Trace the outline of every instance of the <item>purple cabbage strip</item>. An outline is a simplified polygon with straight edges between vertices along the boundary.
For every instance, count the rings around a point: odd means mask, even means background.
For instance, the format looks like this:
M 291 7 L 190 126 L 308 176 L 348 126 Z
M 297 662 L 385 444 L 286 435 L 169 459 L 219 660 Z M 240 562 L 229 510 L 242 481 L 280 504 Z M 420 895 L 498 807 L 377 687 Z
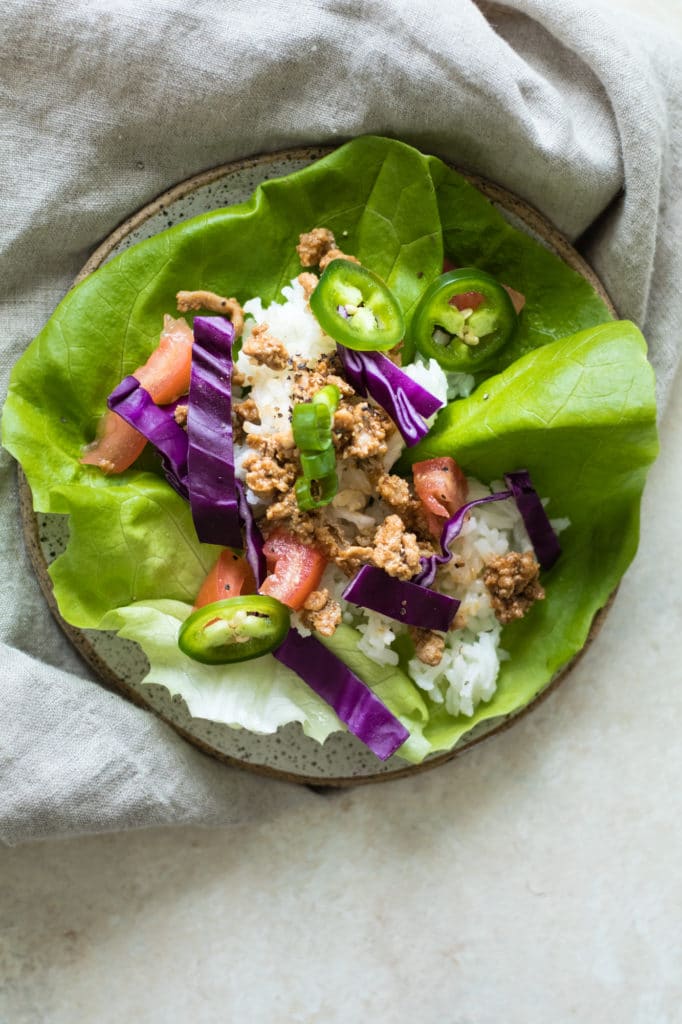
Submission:
M 231 405 L 232 346 L 234 338 L 234 328 L 230 321 L 222 317 L 196 317 L 193 324 L 194 335 L 187 422 L 189 446 L 188 455 L 189 496 L 193 520 L 199 541 L 241 549 L 242 542 L 234 466 Z
M 253 572 L 256 582 L 259 587 L 264 580 L 267 572 L 266 561 L 263 551 L 263 538 L 254 518 L 246 496 L 246 492 L 241 482 L 237 481 L 236 486 L 238 506 L 244 534 L 244 541 L 245 557 Z
M 439 399 L 411 378 L 382 353 L 377 352 L 352 350 L 337 344 L 338 353 L 348 379 L 358 394 L 371 397 L 390 415 L 400 431 L 407 446 L 412 446 L 427 434 L 429 429 L 425 420 L 444 405 Z
M 168 409 L 157 406 L 148 392 L 132 374 L 123 380 L 108 397 L 107 406 L 151 442 L 160 453 L 164 472 L 168 481 L 175 490 L 185 498 L 188 498 L 188 441 L 187 434 L 176 422 L 173 415 Z
M 411 581 L 428 588 L 433 584 L 438 567 L 450 561 L 451 557 L 449 546 L 460 533 L 464 523 L 466 515 L 472 508 L 489 502 L 503 500 L 513 497 L 513 492 L 508 490 L 489 495 L 469 502 L 462 506 L 452 517 L 445 521 L 440 540 L 442 551 L 441 555 L 432 555 L 420 558 L 421 570 Z
M 344 599 L 362 607 L 368 608 L 408 625 L 445 632 L 449 630 L 460 604 L 458 600 L 413 582 L 402 581 L 390 576 L 382 570 L 365 564 L 342 593 Z
M 525 469 L 505 474 L 505 480 L 511 489 L 539 562 L 543 569 L 549 569 L 557 560 L 561 553 L 561 547 L 557 536 L 550 522 L 540 499 L 532 483 L 529 472 Z
M 332 707 L 351 733 L 355 735 L 381 760 L 386 760 L 409 738 L 409 732 L 363 681 L 358 678 L 341 660 L 313 636 L 303 637 L 295 629 L 291 629 L 283 643 L 273 653 L 276 659 L 295 672 L 328 704 Z

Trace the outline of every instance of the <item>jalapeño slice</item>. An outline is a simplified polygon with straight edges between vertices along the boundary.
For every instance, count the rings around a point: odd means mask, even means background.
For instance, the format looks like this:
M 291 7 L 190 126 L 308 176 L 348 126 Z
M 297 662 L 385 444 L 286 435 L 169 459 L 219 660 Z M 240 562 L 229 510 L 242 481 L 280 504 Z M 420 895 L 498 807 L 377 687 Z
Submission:
M 264 595 L 249 595 L 225 599 L 203 606 L 192 613 L 181 626 L 178 637 L 178 644 L 183 653 L 196 661 L 211 665 L 240 662 L 264 655 L 279 646 L 287 635 L 290 625 L 290 610 L 277 599 Z
M 491 275 L 476 268 L 460 268 L 442 275 L 431 284 L 422 297 L 415 311 L 410 330 L 410 342 L 425 358 L 435 358 L 446 371 L 474 372 L 487 363 L 512 337 L 517 325 L 517 316 L 510 296 L 499 282 Z
M 336 341 L 351 349 L 369 351 L 386 350 L 392 348 L 402 340 L 404 332 L 404 319 L 397 299 L 378 275 L 366 268 L 344 259 L 335 259 L 326 267 L 317 286 L 310 296 L 310 307 L 323 330 Z

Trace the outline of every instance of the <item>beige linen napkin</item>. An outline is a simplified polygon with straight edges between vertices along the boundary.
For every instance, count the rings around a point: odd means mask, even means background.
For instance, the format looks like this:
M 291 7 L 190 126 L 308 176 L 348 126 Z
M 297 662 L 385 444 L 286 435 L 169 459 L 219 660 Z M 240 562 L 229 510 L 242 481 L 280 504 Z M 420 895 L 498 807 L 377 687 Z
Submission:
M 0 399 L 5 395 L 10 367 L 48 317 L 91 251 L 123 218 L 169 186 L 204 168 L 253 154 L 306 143 L 336 143 L 366 132 L 396 136 L 498 182 L 539 208 L 574 241 L 599 272 L 622 315 L 637 321 L 648 337 L 661 400 L 665 402 L 679 354 L 682 209 L 677 180 L 682 159 L 682 58 L 679 46 L 646 23 L 586 0 L 517 0 L 480 8 L 469 0 L 277 0 L 261 3 L 160 0 L 63 0 L 59 3 L 10 0 L 3 7 L 0 41 L 0 158 L 1 222 Z M 0 736 L 0 837 L 10 844 L 43 836 L 182 822 L 233 823 L 315 797 L 304 791 L 228 769 L 193 750 L 161 722 L 95 682 L 53 622 L 25 555 L 18 515 L 14 464 L 4 451 L 0 456 L 0 699 L 4 724 Z

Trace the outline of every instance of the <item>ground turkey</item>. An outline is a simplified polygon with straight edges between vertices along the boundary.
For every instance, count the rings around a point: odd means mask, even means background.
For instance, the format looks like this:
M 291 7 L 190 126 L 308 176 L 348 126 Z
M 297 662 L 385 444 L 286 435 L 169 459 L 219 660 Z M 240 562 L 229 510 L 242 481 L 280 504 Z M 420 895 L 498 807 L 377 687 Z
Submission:
M 319 266 L 320 270 L 324 271 L 329 263 L 336 259 L 344 259 L 351 262 L 360 263 L 356 257 L 346 254 L 337 247 L 334 235 L 328 228 L 315 228 L 311 231 L 300 235 L 297 250 L 302 267 Z
M 289 362 L 289 356 L 287 350 L 282 341 L 270 333 L 268 324 L 263 323 L 254 326 L 247 340 L 243 343 L 242 351 L 253 363 L 266 366 L 275 371 L 285 369 Z
M 494 557 L 488 563 L 483 576 L 484 582 L 490 593 L 492 606 L 496 616 L 502 624 L 506 624 L 524 615 L 535 601 L 545 597 L 545 592 L 539 581 L 540 567 L 532 552 L 511 552 L 505 555 Z
M 374 535 L 371 559 L 377 567 L 382 569 L 392 576 L 402 580 L 410 580 L 420 569 L 420 550 L 416 537 L 413 533 L 406 531 L 404 523 L 398 515 L 390 515 L 384 521 Z
M 324 636 L 332 636 L 342 619 L 341 607 L 337 601 L 331 598 L 327 589 L 313 591 L 306 599 L 301 613 L 301 618 L 305 626 L 311 630 L 315 630 Z
M 418 627 L 409 626 L 408 631 L 415 647 L 415 655 L 422 663 L 432 667 L 439 665 L 442 659 L 445 646 L 445 637 L 435 631 Z
M 227 298 L 205 290 L 196 291 L 179 291 L 176 296 L 177 309 L 182 312 L 205 310 L 229 317 L 235 329 L 235 338 L 241 337 L 244 324 L 244 315 L 242 307 L 234 297 Z

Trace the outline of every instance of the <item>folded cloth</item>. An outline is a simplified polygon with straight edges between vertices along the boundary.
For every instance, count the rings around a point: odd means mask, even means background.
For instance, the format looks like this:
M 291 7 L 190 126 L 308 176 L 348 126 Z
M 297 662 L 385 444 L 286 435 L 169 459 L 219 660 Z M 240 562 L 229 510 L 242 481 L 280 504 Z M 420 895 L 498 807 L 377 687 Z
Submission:
M 201 169 L 249 155 L 305 143 L 335 143 L 363 133 L 391 134 L 501 184 L 542 210 L 580 249 L 600 274 L 621 315 L 635 320 L 646 333 L 663 405 L 674 375 L 682 333 L 681 260 L 682 206 L 674 173 L 682 161 L 682 51 L 650 24 L 592 0 L 519 0 L 478 6 L 469 0 L 275 0 L 261 5 L 208 1 L 189 7 L 179 0 L 64 0 L 59 4 L 12 0 L 4 6 L 0 53 L 0 178 L 3 190 L 3 303 L 0 315 L 0 397 L 4 397 L 10 367 L 44 323 L 94 246 L 130 213 L 170 185 Z M 234 823 L 313 797 L 304 791 L 229 769 L 189 747 L 161 722 L 93 681 L 51 618 L 25 555 L 18 512 L 14 464 L 4 451 L 0 458 L 0 666 L 0 693 L 4 722 L 0 744 L 0 837 L 11 844 L 32 838 L 177 822 Z

